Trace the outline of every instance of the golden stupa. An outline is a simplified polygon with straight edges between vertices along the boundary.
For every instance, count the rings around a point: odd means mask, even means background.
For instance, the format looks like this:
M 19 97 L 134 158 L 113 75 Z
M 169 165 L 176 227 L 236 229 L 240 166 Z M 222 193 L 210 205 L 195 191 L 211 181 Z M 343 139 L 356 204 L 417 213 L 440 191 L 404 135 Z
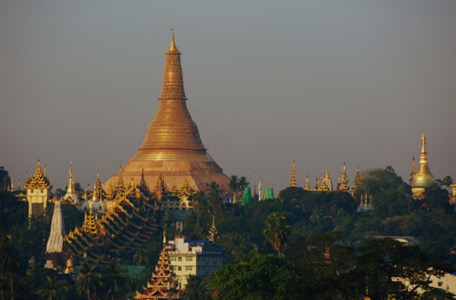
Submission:
M 161 94 L 159 98 L 159 105 L 154 117 L 149 125 L 143 142 L 137 152 L 119 172 L 125 178 L 132 178 L 136 185 L 140 183 L 143 171 L 145 180 L 149 188 L 154 186 L 158 178 L 162 175 L 168 187 L 182 187 L 186 179 L 194 190 L 205 190 L 209 182 L 217 182 L 221 191 L 227 191 L 229 179 L 222 170 L 208 153 L 201 140 L 197 126 L 191 117 L 186 104 L 187 99 L 185 95 L 180 57 L 181 54 L 175 44 L 173 31 L 171 43 L 166 53 L 166 60 L 164 68 Z M 114 186 L 117 179 L 115 175 L 105 183 L 105 187 Z
M 429 168 L 428 164 L 426 148 L 426 136 L 423 130 L 421 138 L 421 148 L 419 166 L 418 170 L 416 172 L 414 158 L 413 160 L 412 175 L 411 173 L 410 184 L 412 189 L 413 197 L 416 199 L 423 199 L 425 189 L 431 186 L 434 182 L 434 178 Z

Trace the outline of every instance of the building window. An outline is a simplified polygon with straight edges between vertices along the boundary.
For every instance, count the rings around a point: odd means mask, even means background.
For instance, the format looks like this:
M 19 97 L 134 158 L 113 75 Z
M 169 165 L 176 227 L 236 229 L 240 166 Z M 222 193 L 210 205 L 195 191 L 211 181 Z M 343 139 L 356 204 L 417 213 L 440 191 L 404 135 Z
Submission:
M 182 267 L 180 266 L 178 266 L 178 271 L 182 271 Z
M 192 261 L 192 257 L 186 257 L 186 261 Z
M 180 255 L 178 258 L 178 261 L 182 261 L 182 257 Z
M 192 266 L 186 266 L 185 269 L 187 271 L 192 271 Z
M 176 261 L 176 257 L 170 257 L 170 261 Z

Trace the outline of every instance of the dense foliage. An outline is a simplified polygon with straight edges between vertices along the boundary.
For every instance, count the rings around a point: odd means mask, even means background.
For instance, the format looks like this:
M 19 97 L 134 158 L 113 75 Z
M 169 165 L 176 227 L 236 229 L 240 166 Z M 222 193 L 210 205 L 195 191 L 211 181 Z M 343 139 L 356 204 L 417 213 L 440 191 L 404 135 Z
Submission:
M 456 240 L 456 218 L 453 205 L 449 203 L 448 187 L 451 182 L 449 177 L 439 180 L 425 192 L 425 199 L 419 201 L 413 200 L 410 187 L 390 168 L 363 171 L 361 185 L 353 197 L 347 192 L 310 192 L 298 187 L 282 190 L 277 199 L 252 203 L 248 205 L 226 203 L 216 184 L 210 184 L 206 192 L 193 195 L 194 207 L 184 223 L 183 234 L 192 239 L 206 239 L 214 216 L 218 232 L 215 245 L 226 249 L 227 265 L 219 269 L 212 277 L 203 279 L 195 277 L 190 279 L 185 299 L 204 299 L 215 297 L 222 299 L 358 299 L 367 293 L 373 299 L 383 299 L 392 294 L 398 299 L 417 299 L 416 290 L 408 290 L 395 277 L 406 278 L 416 286 L 428 291 L 428 275 L 432 273 L 439 275 L 441 270 L 451 270 L 455 259 L 448 253 Z M 161 237 L 157 236 L 138 248 L 124 250 L 115 261 L 110 259 L 97 265 L 89 265 L 79 262 L 76 271 L 80 274 L 76 277 L 62 276 L 51 270 L 30 267 L 29 261 L 33 256 L 37 266 L 42 266 L 45 260 L 44 249 L 49 233 L 52 205 L 48 206 L 47 216 L 31 220 L 27 225 L 27 204 L 4 192 L 0 197 L 0 251 L 1 265 L 0 298 L 30 299 L 34 298 L 59 299 L 94 299 L 121 299 L 133 294 L 150 278 L 161 248 Z M 67 232 L 82 223 L 83 215 L 73 205 L 66 203 L 62 207 Z M 372 196 L 374 209 L 358 212 L 357 197 L 362 194 Z M 231 187 L 240 202 L 243 188 L 248 184 L 245 178 L 231 177 Z M 403 236 L 412 243 L 406 246 L 386 237 Z M 175 223 L 169 222 L 167 232 L 169 239 L 177 233 Z

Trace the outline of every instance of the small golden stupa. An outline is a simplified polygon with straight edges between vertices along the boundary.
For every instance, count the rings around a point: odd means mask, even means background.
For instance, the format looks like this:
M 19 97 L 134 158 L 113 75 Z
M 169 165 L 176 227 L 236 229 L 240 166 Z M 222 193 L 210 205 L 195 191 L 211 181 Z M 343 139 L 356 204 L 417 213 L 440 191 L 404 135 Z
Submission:
M 186 104 L 187 99 L 184 91 L 183 78 L 180 58 L 181 54 L 175 44 L 173 31 L 171 43 L 166 53 L 166 62 L 164 68 L 161 94 L 159 98 L 159 105 L 154 117 L 148 127 L 143 143 L 135 154 L 120 171 L 125 178 L 132 178 L 137 185 L 141 182 L 142 175 L 148 186 L 152 187 L 161 175 L 168 186 L 182 187 L 186 179 L 194 190 L 205 190 L 208 183 L 215 181 L 219 186 L 220 191 L 227 191 L 229 179 L 222 170 L 208 153 L 201 140 L 197 126 L 191 117 Z M 105 183 L 105 187 L 115 184 L 117 176 L 113 176 Z
M 426 140 L 427 138 L 423 130 L 421 137 L 421 148 L 419 166 L 417 171 L 415 165 L 415 160 L 413 159 L 412 171 L 410 179 L 410 184 L 412 189 L 413 197 L 418 200 L 423 199 L 424 197 L 424 193 L 425 189 L 431 186 L 434 182 L 434 178 L 429 168 L 428 163 L 426 148 Z

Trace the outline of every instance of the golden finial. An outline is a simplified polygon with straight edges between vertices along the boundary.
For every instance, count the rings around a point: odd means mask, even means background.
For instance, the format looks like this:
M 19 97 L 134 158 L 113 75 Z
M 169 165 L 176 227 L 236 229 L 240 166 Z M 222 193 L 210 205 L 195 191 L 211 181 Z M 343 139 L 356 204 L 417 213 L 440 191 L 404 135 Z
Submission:
M 171 28 L 172 36 L 171 42 L 169 47 L 168 51 L 178 51 L 178 50 L 175 44 L 174 32 L 174 28 Z
M 424 131 L 425 130 L 423 130 L 421 138 L 421 153 L 426 153 L 426 135 Z
M 166 228 L 164 228 L 163 235 L 163 245 L 166 245 L 167 243 L 166 232 Z

